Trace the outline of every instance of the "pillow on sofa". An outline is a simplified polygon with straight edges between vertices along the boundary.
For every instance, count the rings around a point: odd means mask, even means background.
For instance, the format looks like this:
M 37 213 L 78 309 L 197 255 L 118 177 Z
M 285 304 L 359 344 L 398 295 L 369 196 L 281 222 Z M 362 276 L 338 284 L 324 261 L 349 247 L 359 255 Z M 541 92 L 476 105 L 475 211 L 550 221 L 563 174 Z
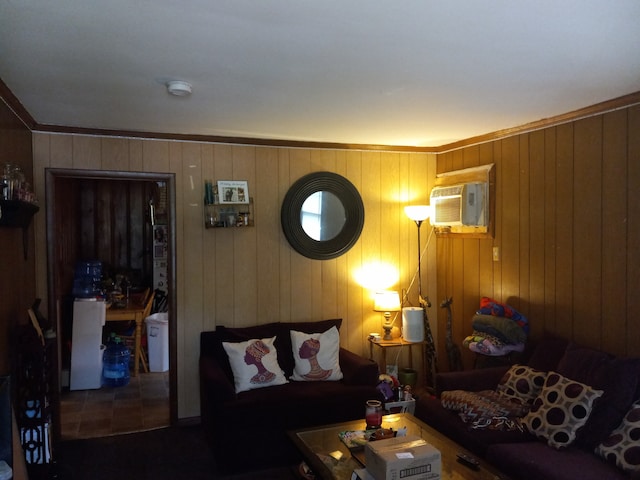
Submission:
M 323 332 L 334 326 L 339 330 L 343 319 L 328 319 L 319 321 L 281 322 L 273 322 L 259 325 L 244 327 L 226 327 L 221 325 L 216 327 L 216 333 L 222 342 L 240 342 L 258 338 L 269 338 L 276 335 L 275 346 L 278 353 L 278 362 L 285 373 L 285 377 L 289 377 L 293 373 L 294 363 L 292 352 L 290 330 L 295 330 L 307 333 L 318 333 Z M 227 359 L 224 351 L 221 345 L 219 345 L 219 352 L 216 356 L 223 365 Z M 231 375 L 230 367 L 227 374 Z
M 539 438 L 546 439 L 549 446 L 559 449 L 571 445 L 575 439 L 578 431 L 587 421 L 592 411 L 594 402 L 603 395 L 603 391 L 594 389 L 587 385 L 567 378 L 557 373 L 552 371 L 547 376 L 542 392 L 534 402 L 530 412 L 522 419 L 522 423 L 526 426 L 531 433 Z
M 210 351 L 223 368 L 230 380 L 233 380 L 233 375 L 228 358 L 228 355 L 222 345 L 223 342 L 235 343 L 247 341 L 253 339 L 269 338 L 278 335 L 278 330 L 279 322 L 273 322 L 271 323 L 246 327 L 227 327 L 223 325 L 218 325 L 212 336 L 208 345 Z M 281 354 L 280 347 L 276 337 L 276 347 Z M 282 364 L 280 358 L 278 363 Z
M 343 320 L 339 318 L 337 319 L 329 319 L 317 321 L 282 322 L 281 326 L 287 329 L 277 336 L 276 345 L 279 350 L 282 349 L 282 359 L 280 363 L 288 379 L 293 373 L 295 364 L 292 352 L 293 348 L 291 343 L 292 338 L 289 332 L 293 330 L 309 334 L 322 333 L 335 326 L 339 332 Z
M 539 395 L 544 385 L 547 376 L 547 372 L 543 372 L 524 365 L 513 365 L 504 375 L 497 386 L 496 391 L 505 397 L 517 400 L 525 404 L 531 404 Z
M 596 448 L 595 452 L 603 458 L 628 473 L 640 472 L 640 400 L 638 400 L 632 406 L 625 416 L 622 422 L 615 430 L 611 432 L 610 436 Z
M 568 347 L 556 370 L 559 374 L 591 386 L 596 389 L 605 391 L 602 397 L 596 404 L 592 415 L 587 424 L 579 433 L 576 439 L 576 445 L 592 450 L 600 443 L 609 436 L 610 432 L 619 425 L 634 400 L 640 369 L 640 359 L 634 358 L 617 358 L 605 352 L 571 343 Z
M 223 347 L 227 353 L 233 374 L 236 393 L 249 390 L 288 383 L 286 378 L 277 361 L 277 353 L 274 343 L 276 337 L 256 339 L 236 343 L 222 342 Z
M 323 333 L 315 333 L 311 334 L 290 330 L 292 349 L 295 364 L 292 379 L 298 381 L 314 381 L 341 380 L 343 376 L 339 363 L 339 332 L 335 326 Z

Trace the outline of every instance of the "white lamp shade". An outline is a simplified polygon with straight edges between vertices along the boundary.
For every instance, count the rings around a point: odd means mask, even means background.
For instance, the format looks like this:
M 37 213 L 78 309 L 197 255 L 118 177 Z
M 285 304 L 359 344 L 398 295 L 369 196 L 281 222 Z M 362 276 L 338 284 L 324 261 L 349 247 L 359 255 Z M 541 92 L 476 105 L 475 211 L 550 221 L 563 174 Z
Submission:
M 374 311 L 383 312 L 400 311 L 401 307 L 400 299 L 398 292 L 394 291 L 382 291 L 375 293 L 374 306 Z
M 405 213 L 411 220 L 416 221 L 423 221 L 430 217 L 431 213 L 431 207 L 428 205 L 414 205 L 410 206 L 404 206 Z

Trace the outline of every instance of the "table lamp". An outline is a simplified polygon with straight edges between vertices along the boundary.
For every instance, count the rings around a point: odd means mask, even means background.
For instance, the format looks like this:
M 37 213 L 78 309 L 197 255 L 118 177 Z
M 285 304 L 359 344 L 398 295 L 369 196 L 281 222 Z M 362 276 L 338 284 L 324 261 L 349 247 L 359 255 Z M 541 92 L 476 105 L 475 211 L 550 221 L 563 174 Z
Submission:
M 384 312 L 384 316 L 385 320 L 383 326 L 384 333 L 383 340 L 392 340 L 391 332 L 393 325 L 390 319 L 391 312 L 396 312 L 401 310 L 401 305 L 398 292 L 392 291 L 375 292 L 374 305 L 374 311 L 380 312 Z

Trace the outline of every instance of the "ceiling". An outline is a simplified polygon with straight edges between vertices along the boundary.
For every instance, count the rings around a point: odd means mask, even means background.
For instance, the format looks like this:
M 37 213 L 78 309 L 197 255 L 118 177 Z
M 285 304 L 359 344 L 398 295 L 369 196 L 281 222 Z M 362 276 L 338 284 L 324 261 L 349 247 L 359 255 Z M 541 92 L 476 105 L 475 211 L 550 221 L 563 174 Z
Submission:
M 636 0 L 405 0 L 401 1 L 349 0 L 1 0 L 0 5 L 0 77 L 39 125 L 147 132 L 334 143 L 430 147 L 444 144 L 533 122 L 640 91 L 640 2 Z M 168 95 L 164 84 L 169 80 L 183 80 L 193 84 L 193 95 L 181 98 Z

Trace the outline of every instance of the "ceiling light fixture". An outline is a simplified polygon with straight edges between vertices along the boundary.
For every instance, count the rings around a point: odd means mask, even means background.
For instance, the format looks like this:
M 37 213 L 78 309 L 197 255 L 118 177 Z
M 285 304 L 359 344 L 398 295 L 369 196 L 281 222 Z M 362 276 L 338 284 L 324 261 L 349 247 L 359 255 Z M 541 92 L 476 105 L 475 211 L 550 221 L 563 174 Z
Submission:
M 178 96 L 182 97 L 190 95 L 192 92 L 192 86 L 189 82 L 181 81 L 174 80 L 176 81 L 170 81 L 166 83 L 167 91 L 174 96 Z

